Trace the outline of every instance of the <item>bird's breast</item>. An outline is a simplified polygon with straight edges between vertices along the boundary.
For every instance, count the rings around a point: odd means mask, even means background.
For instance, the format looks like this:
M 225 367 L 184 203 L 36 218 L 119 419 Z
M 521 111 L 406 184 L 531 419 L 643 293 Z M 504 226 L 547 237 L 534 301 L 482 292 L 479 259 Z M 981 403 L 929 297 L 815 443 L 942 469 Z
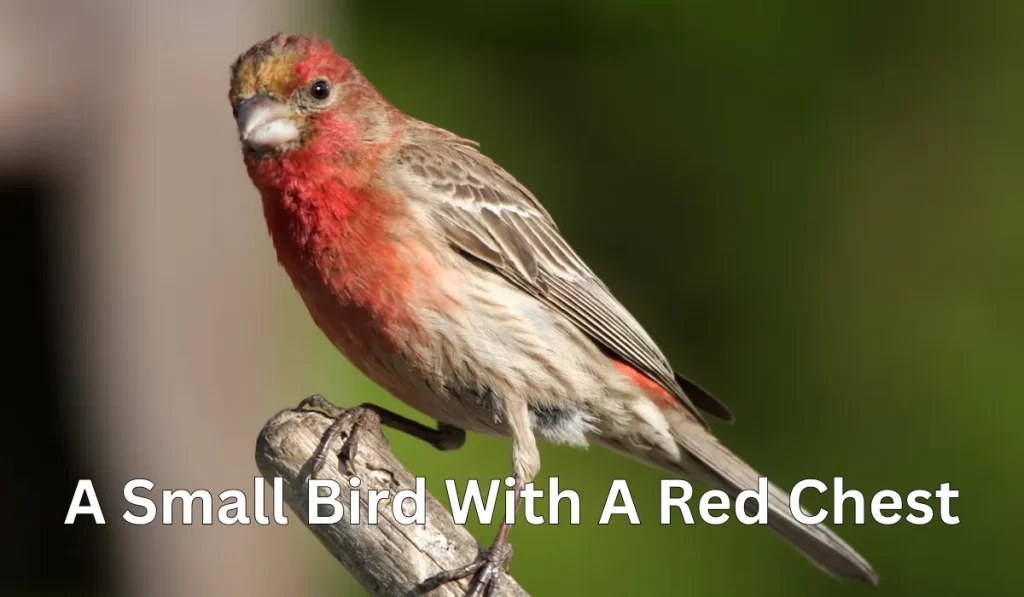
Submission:
M 333 197 L 299 196 L 264 196 L 265 215 L 278 257 L 317 325 L 333 343 L 357 368 L 398 398 L 429 412 L 429 406 L 415 403 L 429 398 L 430 367 L 425 365 L 433 338 L 423 314 L 442 312 L 451 307 L 452 297 L 445 291 L 443 267 L 439 263 L 428 229 L 381 196 L 360 196 L 358 191 L 333 189 Z

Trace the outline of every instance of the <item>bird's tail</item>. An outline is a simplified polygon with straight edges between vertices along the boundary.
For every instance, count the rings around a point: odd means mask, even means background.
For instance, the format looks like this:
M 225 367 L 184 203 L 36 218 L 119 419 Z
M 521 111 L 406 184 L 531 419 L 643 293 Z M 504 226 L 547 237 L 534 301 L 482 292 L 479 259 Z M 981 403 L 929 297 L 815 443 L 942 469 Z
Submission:
M 757 490 L 759 474 L 722 444 L 712 434 L 685 412 L 664 412 L 669 421 L 672 433 L 682 452 L 678 460 L 656 450 L 639 456 L 644 460 L 677 475 L 694 479 L 726 491 L 734 498 L 743 490 Z M 794 518 L 790 509 L 790 495 L 785 491 L 768 482 L 768 525 L 825 572 L 835 577 L 877 584 L 879 578 L 868 562 L 850 546 L 824 525 L 807 525 L 800 523 Z M 748 500 L 746 504 L 757 507 L 753 501 Z

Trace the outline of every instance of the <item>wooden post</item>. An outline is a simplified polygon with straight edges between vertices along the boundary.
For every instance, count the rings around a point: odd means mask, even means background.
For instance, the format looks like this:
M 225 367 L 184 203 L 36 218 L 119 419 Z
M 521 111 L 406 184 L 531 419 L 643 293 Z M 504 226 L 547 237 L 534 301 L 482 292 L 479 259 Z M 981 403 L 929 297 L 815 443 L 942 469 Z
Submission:
M 331 554 L 375 597 L 426 595 L 434 597 L 463 597 L 470 579 L 435 586 L 428 580 L 440 573 L 472 563 L 481 547 L 464 528 L 455 524 L 445 507 L 430 495 L 426 495 L 426 525 L 401 525 L 393 517 L 391 499 L 398 490 L 415 488 L 414 476 L 392 454 L 389 443 L 378 428 L 363 437 L 353 458 L 351 475 L 358 477 L 360 523 L 351 524 L 347 508 L 341 521 L 331 525 L 308 525 L 308 483 L 312 455 L 331 420 L 318 411 L 289 409 L 280 412 L 267 422 L 257 440 L 256 459 L 259 469 L 268 482 L 275 477 L 283 478 L 283 499 Z M 340 500 L 347 506 L 351 490 L 350 477 L 339 470 L 337 457 L 332 457 L 317 475 L 317 479 L 332 480 L 338 483 Z M 367 524 L 367 490 L 389 490 L 389 498 L 378 505 L 378 525 Z M 502 573 L 493 597 L 528 597 L 527 593 L 507 574 Z

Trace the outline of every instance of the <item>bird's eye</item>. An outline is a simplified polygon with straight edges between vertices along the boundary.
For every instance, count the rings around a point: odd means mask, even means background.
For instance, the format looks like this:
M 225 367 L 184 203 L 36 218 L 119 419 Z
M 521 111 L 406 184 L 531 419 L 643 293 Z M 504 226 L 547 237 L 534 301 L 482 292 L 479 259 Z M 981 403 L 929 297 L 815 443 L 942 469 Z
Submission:
M 326 80 L 318 79 L 312 83 L 309 89 L 311 96 L 315 99 L 320 101 L 325 100 L 330 96 L 330 85 Z

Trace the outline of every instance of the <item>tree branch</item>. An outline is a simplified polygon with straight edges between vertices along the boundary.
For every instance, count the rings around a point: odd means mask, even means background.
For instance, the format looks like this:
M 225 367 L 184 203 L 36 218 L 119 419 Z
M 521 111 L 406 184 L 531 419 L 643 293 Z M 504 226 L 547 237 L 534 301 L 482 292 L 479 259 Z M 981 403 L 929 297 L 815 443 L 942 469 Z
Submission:
M 341 488 L 339 496 L 346 509 L 342 520 L 332 525 L 308 525 L 308 479 L 312 464 L 309 460 L 332 420 L 317 411 L 283 410 L 268 421 L 257 439 L 256 459 L 259 470 L 268 481 L 280 476 L 283 481 L 283 499 L 324 546 L 358 581 L 370 594 L 379 597 L 426 595 L 433 597 L 463 597 L 470 579 L 435 586 L 427 580 L 438 574 L 471 563 L 478 555 L 481 547 L 464 528 L 456 525 L 444 506 L 427 493 L 425 525 L 402 525 L 394 519 L 391 499 L 398 490 L 415 488 L 414 476 L 391 453 L 390 444 L 378 428 L 362 436 L 352 463 L 352 474 L 358 477 L 360 523 L 351 524 L 347 506 L 351 492 L 350 477 L 339 471 L 337 458 L 331 457 L 316 478 L 335 480 Z M 367 490 L 390 490 L 389 498 L 378 504 L 378 525 L 367 524 Z M 502 575 L 501 582 L 491 594 L 495 597 L 530 597 L 507 573 Z

